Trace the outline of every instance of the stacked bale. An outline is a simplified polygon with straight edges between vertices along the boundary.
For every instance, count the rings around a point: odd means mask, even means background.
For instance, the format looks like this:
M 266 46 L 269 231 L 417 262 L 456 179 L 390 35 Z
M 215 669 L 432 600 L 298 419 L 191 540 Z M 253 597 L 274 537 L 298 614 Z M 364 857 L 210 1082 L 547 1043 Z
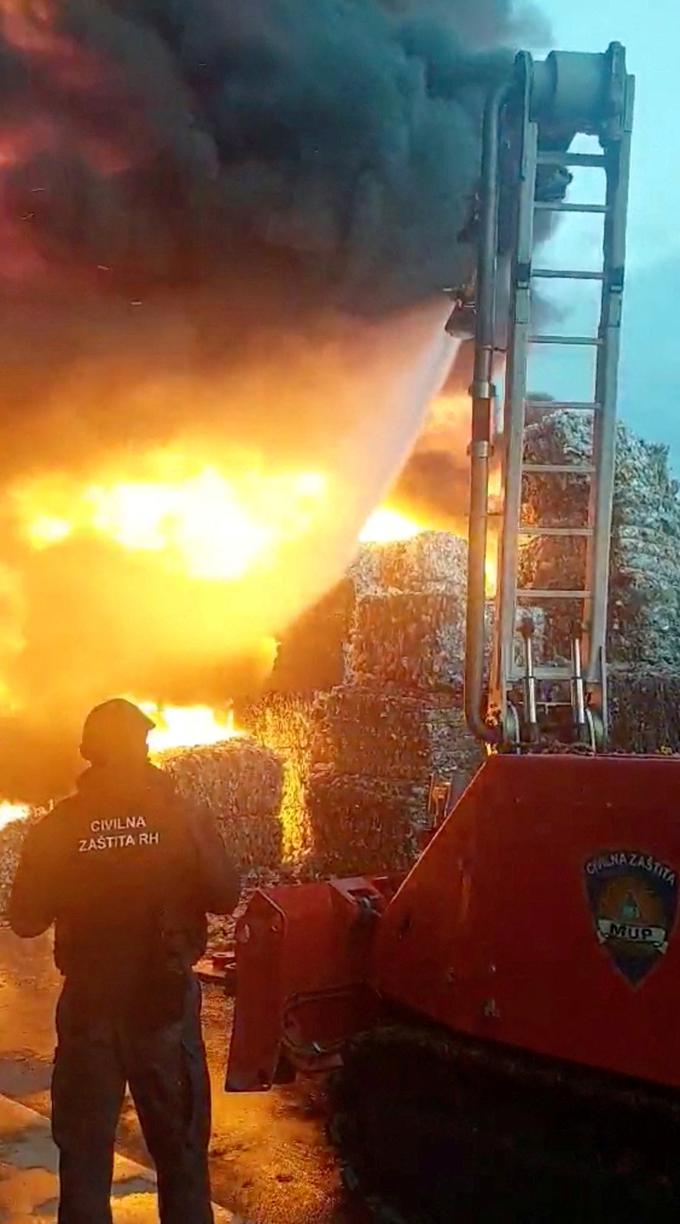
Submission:
M 174 750 L 161 754 L 158 764 L 171 776 L 179 793 L 191 803 L 206 806 L 214 817 L 232 857 L 243 874 L 255 870 L 279 869 L 282 861 L 282 837 L 280 813 L 283 789 L 283 766 L 279 757 L 272 751 L 244 737 L 238 736 L 211 746 Z
M 479 748 L 466 729 L 458 696 L 445 692 L 416 694 L 347 685 L 329 694 L 317 732 L 314 767 L 311 771 L 308 800 L 310 821 L 314 831 L 316 853 L 325 870 L 354 872 L 361 870 L 375 872 L 407 866 L 419 850 L 423 833 L 429 827 L 428 796 L 432 776 L 457 780 L 461 788 L 479 766 Z
M 319 766 L 333 768 L 340 774 L 358 775 L 370 768 L 371 776 L 401 781 L 413 779 L 427 780 L 432 773 L 443 774 L 451 765 L 451 742 L 461 734 L 463 713 L 447 693 L 411 695 L 358 686 L 345 686 L 334 689 L 326 699 L 316 735 L 314 760 Z M 476 758 L 474 750 L 472 756 L 461 759 L 469 769 Z M 470 752 L 471 744 L 466 741 L 460 746 Z
M 408 692 L 442 688 L 461 690 L 463 669 L 467 547 L 462 540 L 442 532 L 427 532 L 407 541 L 363 546 L 343 581 L 289 630 L 280 647 L 268 687 L 271 692 L 298 694 L 326 692 L 338 685 L 369 683 Z
M 669 475 L 667 448 L 641 440 L 624 425 L 619 423 L 611 556 L 608 648 L 613 744 L 621 750 L 653 751 L 663 747 L 680 748 L 680 730 L 676 713 L 680 684 L 680 506 L 677 483 Z M 588 481 L 581 476 L 530 476 L 524 481 L 525 520 L 558 526 L 586 524 L 588 508 Z M 568 463 L 587 462 L 591 453 L 592 424 L 578 415 L 556 411 L 527 430 L 527 459 L 533 462 Z M 585 542 L 553 539 L 534 540 L 523 549 L 521 583 L 538 587 L 581 587 L 585 577 Z M 563 604 L 557 614 L 549 613 L 544 634 L 546 653 L 553 658 L 568 658 L 570 627 L 580 605 Z
M 671 478 L 668 469 L 668 453 L 665 447 L 645 442 L 620 426 L 614 515 L 612 600 L 610 624 L 611 654 L 613 660 L 672 669 L 680 666 L 680 502 L 677 482 Z
M 268 689 L 269 693 L 302 694 L 326 691 L 339 684 L 345 683 L 347 678 L 346 652 L 358 591 L 368 584 L 368 576 L 360 579 L 354 572 L 335 586 L 330 592 L 288 629 L 279 647 Z M 270 718 L 272 735 L 277 736 L 278 707 L 274 704 Z
M 6 915 L 12 883 L 18 864 L 24 840 L 31 825 L 41 813 L 37 812 L 24 819 L 19 819 L 5 824 L 0 830 L 0 919 Z
M 360 555 L 356 567 L 361 583 L 351 626 L 346 657 L 348 680 L 352 683 L 391 689 L 404 693 L 420 693 L 441 690 L 461 694 L 464 667 L 467 546 L 463 541 L 446 533 L 429 532 L 410 540 L 372 548 L 368 556 Z
M 588 520 L 589 481 L 583 475 L 525 476 L 523 490 L 523 521 L 529 525 L 586 527 Z M 584 538 L 564 539 L 537 537 L 523 543 L 519 563 L 520 586 L 542 589 L 583 589 L 586 585 L 585 571 L 586 557 Z M 545 416 L 527 430 L 526 460 L 533 463 L 555 463 L 574 464 L 586 462 L 590 452 L 592 424 L 575 414 L 557 412 Z M 542 627 L 541 641 L 537 654 L 536 662 L 566 662 L 570 659 L 572 625 L 582 614 L 581 602 L 574 600 L 552 604 L 548 602 L 528 610 L 535 617 L 540 616 Z
M 616 668 L 610 671 L 609 686 L 610 719 L 612 734 L 612 746 L 615 750 L 643 754 L 653 754 L 660 751 L 680 754 L 680 673 L 647 669 Z
M 375 778 L 365 773 L 360 775 L 339 775 L 331 768 L 322 768 L 312 771 L 308 796 L 308 812 L 315 839 L 314 856 L 308 866 L 315 874 L 347 876 L 401 871 L 410 867 L 422 846 L 419 835 L 426 829 L 429 785 L 411 781 Z
M 268 692 L 255 704 L 242 706 L 238 714 L 239 722 L 258 743 L 275 754 L 282 767 L 282 782 L 279 821 L 283 861 L 290 865 L 300 866 L 310 858 L 313 849 L 312 834 L 307 812 L 307 789 L 315 751 L 314 744 L 316 730 L 321 719 L 325 694 Z M 312 659 L 306 664 L 301 660 L 303 666 L 313 666 Z
M 428 794 L 432 775 L 467 781 L 479 765 L 480 751 L 465 727 L 461 708 L 464 647 L 466 544 L 444 533 L 426 533 L 410 541 L 364 547 L 342 583 L 296 625 L 282 644 L 267 696 L 238 714 L 250 734 L 287 758 L 283 825 L 294 832 L 285 839 L 290 859 L 308 872 L 325 874 L 402 868 L 412 861 L 428 822 Z

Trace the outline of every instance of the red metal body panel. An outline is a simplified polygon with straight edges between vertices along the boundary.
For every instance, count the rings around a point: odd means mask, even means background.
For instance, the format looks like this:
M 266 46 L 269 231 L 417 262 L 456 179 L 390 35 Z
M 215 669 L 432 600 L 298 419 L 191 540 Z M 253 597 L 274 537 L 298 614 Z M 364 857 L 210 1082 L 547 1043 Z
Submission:
M 274 1081 L 281 1054 L 285 1052 L 296 1067 L 322 1069 L 349 1034 L 372 1023 L 377 1002 L 370 986 L 372 953 L 378 916 L 397 887 L 386 880 L 357 879 L 279 888 L 256 892 L 237 928 L 237 989 L 235 1014 L 226 1087 L 235 1092 L 268 1088 Z
M 496 757 L 488 761 L 412 871 L 381 919 L 376 937 L 374 986 L 386 997 L 449 1028 L 542 1054 L 680 1087 L 680 931 L 671 930 L 666 952 L 637 986 L 625 977 L 598 936 L 586 886 L 586 864 L 604 852 L 639 852 L 661 861 L 677 873 L 680 869 L 680 761 L 661 758 L 551 756 Z

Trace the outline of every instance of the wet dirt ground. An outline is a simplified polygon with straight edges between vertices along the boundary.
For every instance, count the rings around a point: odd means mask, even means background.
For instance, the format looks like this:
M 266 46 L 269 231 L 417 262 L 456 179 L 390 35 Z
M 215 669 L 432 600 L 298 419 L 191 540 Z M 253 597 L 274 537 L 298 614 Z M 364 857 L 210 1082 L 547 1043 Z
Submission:
M 218 986 L 204 986 L 204 1029 L 213 1089 L 213 1133 L 211 1147 L 211 1168 L 214 1200 L 251 1224 L 360 1224 L 357 1213 L 343 1202 L 334 1155 L 324 1138 L 323 1099 L 314 1085 L 279 1088 L 263 1095 L 226 1095 L 223 1088 L 232 1007 Z M 43 1115 L 49 1114 L 49 1088 L 54 1041 L 53 1016 L 60 981 L 52 963 L 50 938 L 20 942 L 5 928 L 0 928 L 0 1093 L 28 1105 Z M 119 1132 L 119 1152 L 144 1164 L 149 1164 L 131 1102 L 126 1102 Z

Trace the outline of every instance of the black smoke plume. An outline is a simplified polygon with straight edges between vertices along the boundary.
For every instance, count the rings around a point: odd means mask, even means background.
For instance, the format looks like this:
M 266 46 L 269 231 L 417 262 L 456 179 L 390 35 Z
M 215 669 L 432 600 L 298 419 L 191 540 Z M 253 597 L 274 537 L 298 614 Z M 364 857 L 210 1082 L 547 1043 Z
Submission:
M 65 783 L 64 744 L 90 702 L 118 691 L 183 702 L 211 701 L 229 692 L 234 662 L 248 645 L 246 629 L 273 634 L 335 578 L 348 557 L 362 519 L 393 481 L 421 427 L 428 398 L 439 387 L 454 353 L 439 339 L 447 310 L 442 290 L 468 281 L 475 257 L 468 232 L 479 172 L 481 111 L 486 90 L 508 68 L 515 46 L 546 37 L 531 8 L 497 0 L 0 0 L 0 357 L 3 373 L 0 437 L 2 548 L 0 555 L 0 677 L 7 700 L 0 735 L 0 796 L 34 798 Z M 27 541 L 24 510 L 29 490 L 43 489 L 47 504 L 69 509 L 76 488 L 116 478 L 149 479 L 147 456 L 165 448 L 184 458 L 206 453 L 228 475 L 242 467 L 324 471 L 337 486 L 335 512 L 316 523 L 250 588 L 165 575 L 157 553 L 128 555 L 117 539 L 102 539 L 91 527 L 37 550 Z

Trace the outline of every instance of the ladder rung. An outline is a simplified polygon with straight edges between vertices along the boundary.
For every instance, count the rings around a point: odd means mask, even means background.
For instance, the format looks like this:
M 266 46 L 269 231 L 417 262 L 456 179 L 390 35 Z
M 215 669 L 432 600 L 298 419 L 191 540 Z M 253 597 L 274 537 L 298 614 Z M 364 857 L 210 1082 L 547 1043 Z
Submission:
M 555 279 L 593 281 L 604 282 L 604 273 L 592 270 L 566 269 L 557 269 L 539 268 L 532 271 L 532 277 L 539 279 Z
M 546 334 L 539 334 L 535 335 L 531 335 L 529 339 L 531 344 L 574 346 L 582 346 L 601 347 L 603 343 L 602 339 L 598 337 L 565 336 Z
M 569 680 L 573 679 L 573 671 L 569 666 L 565 666 L 545 664 L 534 668 L 535 679 L 544 681 L 565 680 Z
M 573 672 L 568 666 L 562 667 L 555 665 L 534 666 L 534 678 L 539 681 L 571 681 L 573 678 Z M 510 676 L 510 683 L 517 683 L 522 681 L 526 678 L 524 672 L 515 669 Z M 541 702 L 541 706 L 552 705 L 567 705 L 570 703 L 551 703 Z
M 588 475 L 593 474 L 596 470 L 595 466 L 591 464 L 586 465 L 572 464 L 556 464 L 524 463 L 522 469 L 523 473 L 540 474 L 565 474 Z
M 571 701 L 550 701 L 542 700 L 539 695 L 537 702 L 538 708 L 545 711 L 558 710 L 568 710 L 573 709 Z M 556 679 L 563 680 L 568 678 L 560 674 Z M 554 677 L 544 678 L 545 679 L 554 679 Z
M 586 214 L 592 214 L 603 215 L 608 213 L 609 209 L 608 205 L 596 204 L 575 203 L 569 202 L 536 201 L 535 204 L 536 211 Z
M 526 406 L 534 409 L 538 409 L 551 412 L 559 410 L 570 411 L 598 411 L 602 405 L 598 402 L 570 401 L 559 401 L 527 398 L 526 402 Z
M 518 599 L 563 600 L 577 600 L 587 599 L 591 597 L 591 592 L 587 590 L 572 590 L 519 588 L 516 593 Z
M 538 153 L 538 165 L 548 165 L 572 167 L 582 166 L 605 167 L 605 157 L 600 154 L 582 154 L 543 150 Z
M 523 586 L 517 593 L 517 599 L 522 600 L 588 600 L 591 595 L 591 591 L 583 591 L 535 590 L 527 586 Z
M 592 536 L 592 528 L 586 527 L 553 527 L 528 525 L 526 526 L 520 526 L 518 530 L 520 535 L 527 537 L 543 537 L 564 538 L 581 537 L 586 538 Z

